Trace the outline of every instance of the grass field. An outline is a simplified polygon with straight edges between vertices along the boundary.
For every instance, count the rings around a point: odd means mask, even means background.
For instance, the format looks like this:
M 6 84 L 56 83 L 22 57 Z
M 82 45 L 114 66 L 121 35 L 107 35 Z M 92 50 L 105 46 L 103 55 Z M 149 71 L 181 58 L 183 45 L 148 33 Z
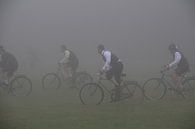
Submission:
M 63 87 L 59 91 L 45 92 L 42 89 L 39 83 L 33 85 L 33 91 L 31 95 L 27 97 L 18 97 L 3 95 L 0 99 L 0 129 L 195 129 L 195 99 L 187 101 L 182 99 L 173 97 L 171 98 L 168 97 L 161 101 L 155 102 L 149 102 L 147 101 L 140 105 L 130 105 L 132 104 L 127 102 L 109 103 L 105 102 L 101 105 L 97 106 L 85 106 L 80 103 L 78 96 L 78 90 Z

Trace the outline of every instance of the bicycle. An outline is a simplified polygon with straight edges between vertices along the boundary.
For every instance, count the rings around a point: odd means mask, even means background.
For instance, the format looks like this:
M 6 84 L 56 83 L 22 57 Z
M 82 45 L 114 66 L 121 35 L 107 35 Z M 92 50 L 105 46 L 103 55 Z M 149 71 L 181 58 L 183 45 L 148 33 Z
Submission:
M 92 78 L 90 74 L 89 75 L 86 71 L 76 72 L 77 73 L 73 74 L 73 77 L 65 79 L 63 72 L 61 72 L 65 69 L 63 69 L 61 64 L 58 64 L 58 67 L 56 72 L 48 73 L 43 76 L 42 81 L 42 86 L 44 90 L 47 90 L 56 89 L 56 90 L 60 88 L 62 84 L 62 79 L 65 82 L 70 82 L 72 86 L 73 85 L 75 88 L 79 88 L 82 85 L 89 82 L 92 82 Z
M 167 70 L 163 70 L 159 73 L 161 73 L 161 77 L 159 78 L 152 78 L 146 81 L 145 82 L 143 86 L 144 94 L 145 98 L 149 100 L 159 100 L 163 98 L 167 92 L 167 90 L 170 90 L 174 92 L 172 93 L 175 93 L 180 96 L 184 99 L 192 98 L 195 92 L 195 77 L 192 77 L 182 76 L 182 87 L 184 87 L 180 90 L 177 89 L 167 78 Z
M 24 75 L 22 74 L 16 74 L 18 75 L 13 75 L 15 76 L 11 79 L 9 79 L 8 84 L 1 82 L 0 85 L 1 89 L 4 89 L 2 90 L 7 91 L 7 93 L 15 96 L 28 96 L 32 91 L 32 83 L 30 79 Z
M 135 103 L 141 103 L 144 97 L 143 95 L 143 91 L 140 85 L 135 81 L 125 81 L 123 80 L 120 87 L 116 87 L 115 88 L 111 90 L 106 87 L 102 82 L 103 81 L 109 81 L 115 86 L 116 86 L 116 83 L 112 80 L 107 80 L 105 77 L 104 78 L 102 73 L 99 73 L 97 82 L 89 83 L 87 83 L 80 89 L 79 96 L 81 103 L 85 105 L 98 105 L 102 103 L 104 99 L 105 95 L 105 92 L 107 92 L 110 96 L 111 101 L 109 102 L 114 102 L 121 101 L 127 99 L 130 101 L 130 100 Z M 116 92 L 119 91 L 118 88 L 120 89 L 120 92 L 119 99 L 116 99 Z M 120 76 L 123 78 L 127 75 L 123 74 Z

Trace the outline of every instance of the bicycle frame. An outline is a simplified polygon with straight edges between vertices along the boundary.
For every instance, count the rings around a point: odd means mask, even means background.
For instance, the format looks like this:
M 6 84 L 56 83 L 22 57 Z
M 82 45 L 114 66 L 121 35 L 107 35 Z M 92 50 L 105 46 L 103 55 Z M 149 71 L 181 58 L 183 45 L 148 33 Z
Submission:
M 14 79 L 17 75 L 18 74 L 14 74 L 12 77 L 8 78 L 5 78 L 8 80 L 8 84 L 3 83 L 3 82 L 4 81 L 0 82 L 0 87 L 6 88 L 2 86 L 5 85 L 7 89 L 10 85 L 10 81 Z
M 25 75 L 21 74 L 15 74 L 10 78 L 8 78 L 8 84 L 6 84 L 2 82 L 1 81 L 0 87 L 4 88 L 2 89 L 4 90 L 8 89 L 8 95 L 11 91 L 10 90 L 10 85 L 11 87 L 10 82 L 16 78 L 18 76 L 24 75 L 23 76 Z M 17 82 L 18 84 L 18 81 Z
M 103 90 L 104 88 L 106 92 L 107 91 L 111 96 L 112 92 L 112 91 L 107 88 L 102 82 L 102 81 L 106 80 L 104 81 L 108 81 L 111 82 L 114 86 L 118 85 L 112 80 L 109 80 L 104 77 L 103 76 L 102 78 L 103 74 L 99 74 L 98 77 L 98 81 L 97 82 L 102 88 L 103 86 Z
M 55 73 L 60 77 L 60 79 L 65 81 L 65 77 L 63 72 L 61 72 L 65 69 L 63 69 L 63 65 L 62 64 L 58 64 L 58 65 L 57 69 Z
M 56 73 L 60 78 L 61 79 L 65 81 L 66 81 L 65 77 L 65 73 L 62 72 L 64 71 L 63 64 L 58 64 L 58 67 Z M 73 74 L 71 78 L 74 78 L 76 76 L 77 72 L 73 73 Z
M 165 86 L 171 88 L 175 89 L 175 86 L 173 84 L 172 85 L 170 81 L 166 79 L 166 75 L 167 77 L 166 72 L 167 71 L 161 71 L 161 75 L 162 74 L 160 79 L 162 80 Z M 183 75 L 182 80 L 185 80 L 185 76 L 184 77 Z

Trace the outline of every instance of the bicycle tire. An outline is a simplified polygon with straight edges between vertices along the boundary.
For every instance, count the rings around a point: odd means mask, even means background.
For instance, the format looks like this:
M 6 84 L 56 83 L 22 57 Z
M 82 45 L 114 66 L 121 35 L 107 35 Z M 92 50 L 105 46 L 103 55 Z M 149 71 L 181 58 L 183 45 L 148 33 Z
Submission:
M 135 81 L 124 81 L 123 89 L 122 90 L 122 94 L 126 93 L 127 95 L 128 93 L 128 98 L 127 96 L 128 102 L 129 102 L 134 105 L 140 104 L 144 101 L 144 97 L 143 90 L 139 84 Z
M 97 105 L 101 104 L 104 98 L 104 92 L 102 88 L 103 87 L 98 86 L 100 85 L 96 83 L 88 83 L 84 85 L 82 85 L 84 86 L 80 89 L 79 96 L 81 103 L 85 105 Z
M 167 90 L 167 88 L 164 83 L 160 78 L 152 78 L 148 80 L 144 83 L 143 88 L 144 97 L 148 100 L 159 100 L 163 98 Z
M 30 79 L 24 75 L 18 75 L 20 76 L 16 76 L 13 80 L 12 79 L 10 83 L 10 87 L 9 91 L 11 91 L 11 94 L 15 96 L 28 96 L 32 91 L 32 83 Z
M 93 82 L 93 79 L 91 75 L 86 72 L 79 72 L 79 74 L 78 72 L 74 78 L 73 82 L 75 86 L 75 87 L 80 89 L 84 84 Z
M 42 88 L 45 90 L 50 90 L 53 89 L 51 90 L 55 89 L 56 90 L 60 88 L 61 84 L 61 80 L 59 76 L 55 73 L 48 73 L 44 75 L 42 79 Z
M 193 77 L 188 77 L 190 78 L 186 78 L 183 82 L 182 85 L 183 83 L 183 87 L 182 94 L 183 94 L 185 99 L 193 99 L 195 96 L 195 78 Z

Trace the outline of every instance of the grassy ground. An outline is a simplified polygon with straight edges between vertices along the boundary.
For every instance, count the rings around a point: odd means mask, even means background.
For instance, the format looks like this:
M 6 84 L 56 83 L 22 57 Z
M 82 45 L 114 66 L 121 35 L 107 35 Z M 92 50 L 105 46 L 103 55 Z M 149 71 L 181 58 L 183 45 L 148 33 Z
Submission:
M 123 103 L 123 102 L 113 104 L 105 102 L 99 106 L 85 106 L 81 104 L 78 98 L 78 91 L 74 89 L 62 88 L 58 91 L 46 92 L 43 91 L 39 83 L 33 85 L 33 92 L 30 96 L 26 97 L 1 96 L 0 101 L 0 129 L 195 129 L 195 103 L 193 100 L 189 101 L 184 100 L 175 98 L 168 98 L 161 101 L 155 102 L 145 102 L 140 105 L 134 106 L 127 102 Z

